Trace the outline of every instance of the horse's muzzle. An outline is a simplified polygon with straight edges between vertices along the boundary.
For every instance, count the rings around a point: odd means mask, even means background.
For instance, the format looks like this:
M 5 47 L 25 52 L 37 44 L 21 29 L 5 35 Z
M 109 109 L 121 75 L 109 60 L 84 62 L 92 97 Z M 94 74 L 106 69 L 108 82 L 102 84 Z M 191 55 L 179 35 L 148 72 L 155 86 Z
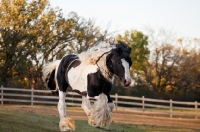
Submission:
M 130 85 L 131 83 L 131 79 L 129 78 L 127 79 L 125 79 L 124 82 L 124 86 L 126 87 Z

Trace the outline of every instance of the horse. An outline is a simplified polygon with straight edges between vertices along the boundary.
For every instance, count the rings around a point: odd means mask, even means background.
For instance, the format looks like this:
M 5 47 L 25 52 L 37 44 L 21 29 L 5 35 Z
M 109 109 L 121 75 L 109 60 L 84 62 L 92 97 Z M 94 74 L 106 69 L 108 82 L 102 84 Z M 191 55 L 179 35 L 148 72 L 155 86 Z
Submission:
M 112 112 L 115 107 L 115 105 L 110 96 L 110 92 L 112 87 L 114 75 L 118 77 L 123 85 L 126 87 L 131 84 L 130 67 L 132 65 L 131 56 L 130 58 L 131 48 L 127 44 L 121 41 L 113 42 L 103 41 L 96 44 L 92 47 L 85 51 L 79 54 L 69 54 L 65 56 L 60 60 L 58 60 L 45 64 L 43 68 L 43 79 L 48 89 L 49 89 L 54 93 L 58 93 L 59 97 L 58 106 L 58 112 L 60 116 L 60 120 L 59 125 L 60 131 L 75 131 L 75 124 L 73 119 L 67 116 L 66 111 L 66 107 L 65 98 L 68 87 L 71 87 L 71 89 L 81 95 L 82 95 L 82 102 L 81 107 L 85 112 L 88 118 L 89 125 L 96 127 L 100 127 L 104 128 L 108 127 L 111 122 Z

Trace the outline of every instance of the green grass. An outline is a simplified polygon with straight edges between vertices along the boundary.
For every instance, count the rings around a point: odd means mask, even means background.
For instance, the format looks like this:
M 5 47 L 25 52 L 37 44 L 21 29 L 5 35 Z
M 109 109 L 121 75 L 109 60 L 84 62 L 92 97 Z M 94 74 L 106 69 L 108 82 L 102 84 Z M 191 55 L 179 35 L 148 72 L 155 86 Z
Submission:
M 33 113 L 27 112 L 22 112 L 16 111 L 18 112 L 12 111 L 14 112 L 8 111 L 10 112 L 6 112 L 0 113 L 0 132 L 54 132 L 59 130 L 58 128 L 58 124 L 59 120 L 57 117 L 53 116 L 41 115 Z
M 35 112 L 28 112 L 24 110 L 0 109 L 0 132 L 59 132 L 58 124 L 59 120 L 59 118 L 55 116 L 51 115 L 34 113 Z M 196 130 L 192 129 L 177 128 L 169 127 L 163 127 L 147 125 L 126 124 L 122 124 L 112 123 L 107 129 L 95 128 L 91 126 L 88 125 L 87 121 L 83 121 L 77 120 L 76 122 L 75 120 L 76 126 L 76 132 L 197 132 Z

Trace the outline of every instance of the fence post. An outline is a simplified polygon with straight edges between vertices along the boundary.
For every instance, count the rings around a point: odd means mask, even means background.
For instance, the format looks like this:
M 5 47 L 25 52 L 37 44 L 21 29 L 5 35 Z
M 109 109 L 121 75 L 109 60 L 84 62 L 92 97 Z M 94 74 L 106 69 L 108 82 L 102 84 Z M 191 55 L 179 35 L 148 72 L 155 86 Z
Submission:
M 115 104 L 116 110 L 117 112 L 118 102 L 118 95 L 119 94 L 115 93 Z
M 170 118 L 172 118 L 173 117 L 172 112 L 172 107 L 173 107 L 172 103 L 172 99 L 170 99 Z
M 33 106 L 33 89 L 31 89 L 31 106 Z
M 3 105 L 3 84 L 1 87 L 1 105 Z
M 145 110 L 145 106 L 144 103 L 145 105 L 144 97 L 143 95 L 142 98 L 142 105 L 143 115 Z
M 198 105 L 196 100 L 195 103 L 195 119 L 197 119 L 198 118 L 197 113 Z

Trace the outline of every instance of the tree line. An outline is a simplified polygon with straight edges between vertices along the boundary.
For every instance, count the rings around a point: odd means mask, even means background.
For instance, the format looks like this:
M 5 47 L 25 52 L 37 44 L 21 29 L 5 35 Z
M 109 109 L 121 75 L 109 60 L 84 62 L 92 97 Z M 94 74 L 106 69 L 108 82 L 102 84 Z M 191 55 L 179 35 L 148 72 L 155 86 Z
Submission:
M 47 62 L 62 58 L 65 54 L 74 53 L 79 53 L 87 49 L 99 41 L 106 40 L 109 34 L 107 30 L 104 30 L 95 24 L 94 20 L 87 20 L 79 16 L 74 12 L 69 13 L 67 17 L 63 17 L 62 11 L 58 8 L 52 8 L 48 1 L 49 0 L 35 0 L 31 1 L 25 0 L 1 0 L 0 7 L 0 84 L 9 87 L 15 87 L 41 89 L 45 89 L 42 79 L 42 66 Z M 155 98 L 181 100 L 184 101 L 200 101 L 200 58 L 199 49 L 200 39 L 175 38 L 169 31 L 161 30 L 159 32 L 155 32 L 155 30 L 149 29 L 148 31 L 148 35 L 136 30 L 128 30 L 121 34 L 116 35 L 115 38 L 125 42 L 132 47 L 131 57 L 133 62 L 131 69 L 131 73 L 134 84 L 127 88 L 123 88 L 117 78 L 115 80 L 115 84 L 111 92 L 133 96 L 142 96 Z

